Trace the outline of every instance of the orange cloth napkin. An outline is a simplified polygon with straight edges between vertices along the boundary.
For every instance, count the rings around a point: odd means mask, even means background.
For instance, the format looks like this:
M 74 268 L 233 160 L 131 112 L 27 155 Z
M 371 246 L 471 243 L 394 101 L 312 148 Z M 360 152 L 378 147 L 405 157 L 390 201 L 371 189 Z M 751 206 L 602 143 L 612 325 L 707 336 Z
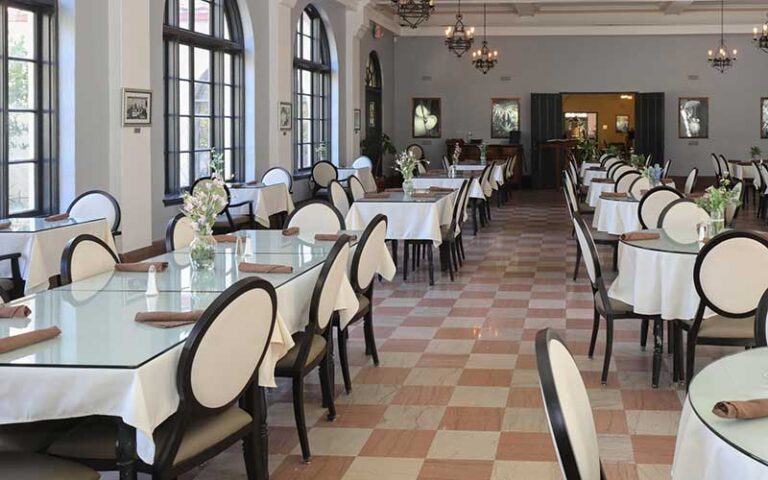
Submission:
M 268 264 L 264 264 L 241 262 L 238 268 L 240 272 L 249 273 L 293 273 L 293 267 L 289 265 Z
M 609 178 L 595 178 L 597 179 L 592 179 L 592 183 L 610 184 L 614 184 L 615 183 L 614 180 L 613 180 Z
M 768 399 L 754 399 L 743 401 L 723 401 L 716 403 L 712 411 L 717 416 L 723 418 L 728 418 L 749 419 L 760 418 L 768 416 Z
M 436 186 L 430 186 L 429 188 L 430 192 L 453 192 L 454 190 L 453 188 Z
M 236 243 L 238 238 L 238 236 L 230 234 L 223 234 L 221 235 L 214 235 L 213 237 L 217 242 L 224 243 Z
M 136 314 L 135 321 L 141 323 L 152 326 L 162 328 L 171 328 L 194 323 L 199 319 L 203 312 L 202 310 L 194 310 L 187 312 L 165 312 L 161 311 L 151 312 L 140 312 Z
M 148 272 L 151 267 L 154 266 L 157 272 L 162 272 L 168 269 L 168 262 L 139 262 L 137 263 L 121 263 L 115 264 L 114 269 L 115 271 L 124 272 Z
M 32 313 L 29 307 L 25 305 L 12 306 L 6 305 L 0 305 L 0 318 L 24 318 L 28 317 Z
M 601 198 L 626 198 L 628 197 L 626 192 L 604 192 L 601 194 Z
M 299 234 L 300 232 L 300 228 L 298 227 L 290 227 L 282 230 L 282 235 L 285 236 L 294 236 Z
M 60 330 L 57 326 L 36 330 L 0 339 L 0 354 L 5 353 L 31 345 L 51 339 L 61 334 Z
M 342 234 L 315 234 L 314 239 L 320 241 L 331 241 L 335 242 L 341 238 Z M 352 241 L 357 239 L 356 235 L 343 234 L 348 237 L 348 241 Z
M 63 220 L 65 220 L 69 218 L 69 214 L 67 213 L 59 213 L 61 214 L 52 215 L 45 218 L 44 220 L 49 222 L 53 222 Z
M 242 183 L 232 183 L 228 186 L 231 188 L 241 188 L 245 185 Z
M 0 222 L 0 230 L 4 230 L 5 229 L 10 228 L 11 224 L 12 224 L 11 221 L 3 221 L 5 222 Z
M 246 182 L 247 185 L 257 185 L 261 182 L 258 180 L 254 180 Z
M 369 199 L 384 198 L 388 198 L 390 197 L 390 193 L 385 192 L 382 192 L 378 193 L 366 193 L 363 198 Z
M 687 195 L 687 198 L 700 198 L 704 196 L 704 193 L 702 192 L 694 192 L 696 193 L 691 193 Z
M 403 192 L 403 188 L 388 188 L 384 190 L 386 191 L 384 192 Z
M 625 233 L 620 236 L 621 240 L 626 241 L 651 240 L 660 238 L 660 234 L 653 232 L 638 231 L 634 232 L 629 232 Z

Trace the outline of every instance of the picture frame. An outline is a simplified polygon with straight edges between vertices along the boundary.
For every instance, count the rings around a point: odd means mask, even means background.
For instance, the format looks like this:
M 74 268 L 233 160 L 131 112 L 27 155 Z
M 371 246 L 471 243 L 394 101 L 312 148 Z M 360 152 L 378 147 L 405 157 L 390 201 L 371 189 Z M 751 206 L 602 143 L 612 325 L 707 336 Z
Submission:
M 353 112 L 353 128 L 355 133 L 358 133 L 361 129 L 361 109 L 357 108 L 355 108 Z
M 514 131 L 520 131 L 520 97 L 495 97 L 491 99 L 491 138 L 510 139 L 510 133 Z
M 760 139 L 768 139 L 768 97 L 762 97 L 760 100 L 761 111 L 760 122 Z
M 122 126 L 147 126 L 151 125 L 152 113 L 152 91 L 143 89 L 122 88 Z
M 615 120 L 615 132 L 624 134 L 628 133 L 629 129 L 630 115 L 616 115 Z
M 278 108 L 278 119 L 279 129 L 282 131 L 287 131 L 292 129 L 293 118 L 292 111 L 292 103 L 280 101 Z
M 441 112 L 441 98 L 437 97 L 414 97 L 412 100 L 411 117 L 412 131 L 412 138 L 425 138 L 429 139 L 436 138 L 441 138 L 442 123 Z
M 683 139 L 704 139 L 709 138 L 709 97 L 679 97 L 678 102 L 678 138 Z

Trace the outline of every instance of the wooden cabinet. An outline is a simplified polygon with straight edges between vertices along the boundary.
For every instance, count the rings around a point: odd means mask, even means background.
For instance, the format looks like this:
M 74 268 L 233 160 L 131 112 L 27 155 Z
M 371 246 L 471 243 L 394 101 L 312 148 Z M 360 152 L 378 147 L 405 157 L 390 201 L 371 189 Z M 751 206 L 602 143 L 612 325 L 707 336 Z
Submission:
M 523 145 L 507 144 L 487 144 L 487 161 L 503 161 L 516 155 L 518 157 L 515 166 L 511 183 L 514 185 L 520 185 L 522 181 L 523 169 L 523 164 L 525 161 L 525 151 Z M 480 150 L 478 145 L 474 144 L 464 144 L 462 148 L 462 153 L 460 163 L 465 161 L 472 162 L 478 162 L 480 159 Z M 450 158 L 455 147 L 456 139 L 446 141 L 447 149 L 447 157 Z

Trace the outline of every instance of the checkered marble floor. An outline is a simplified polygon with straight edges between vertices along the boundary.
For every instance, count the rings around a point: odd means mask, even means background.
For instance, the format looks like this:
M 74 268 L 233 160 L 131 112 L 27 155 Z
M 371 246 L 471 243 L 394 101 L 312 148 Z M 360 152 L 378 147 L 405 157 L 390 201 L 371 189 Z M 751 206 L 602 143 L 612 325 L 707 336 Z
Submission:
M 639 345 L 640 321 L 628 320 L 616 322 L 613 362 L 607 387 L 600 384 L 604 330 L 593 360 L 586 357 L 593 314 L 591 292 L 583 267 L 577 282 L 571 281 L 576 250 L 560 192 L 518 191 L 506 208 L 494 209 L 492 225 L 465 239 L 467 261 L 453 284 L 444 274 L 429 288 L 424 265 L 403 284 L 401 274 L 394 282 L 375 284 L 375 320 L 381 363 L 377 369 L 365 355 L 361 327 L 353 328 L 349 345 L 354 390 L 348 395 L 337 385 L 337 420 L 328 423 L 321 407 L 317 375 L 307 376 L 306 407 L 313 458 L 309 465 L 301 463 L 288 383 L 269 393 L 270 469 L 275 480 L 442 479 L 554 479 L 560 476 L 540 397 L 534 351 L 534 334 L 543 327 L 555 328 L 567 340 L 587 384 L 597 426 L 602 461 L 609 479 L 669 479 L 679 415 L 685 390 L 671 386 L 671 359 L 665 354 L 661 385 L 657 390 L 650 389 L 651 350 L 642 351 Z M 239 448 L 233 448 L 205 466 L 194 478 L 201 480 L 246 478 Z M 700 348 L 696 359 L 699 367 L 734 349 Z M 610 251 L 603 251 L 603 264 L 610 265 Z

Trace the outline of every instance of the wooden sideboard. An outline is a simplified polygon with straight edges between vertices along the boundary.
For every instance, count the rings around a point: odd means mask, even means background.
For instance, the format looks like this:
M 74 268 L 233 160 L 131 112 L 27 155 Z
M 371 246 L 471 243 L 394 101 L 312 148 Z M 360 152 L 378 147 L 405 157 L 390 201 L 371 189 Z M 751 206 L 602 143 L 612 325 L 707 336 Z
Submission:
M 514 185 L 520 185 L 522 181 L 523 171 L 523 165 L 525 161 L 525 151 L 523 145 L 519 144 L 487 144 L 486 160 L 490 162 L 493 161 L 503 161 L 511 157 L 518 156 L 515 166 L 511 183 Z M 476 162 L 480 160 L 480 152 L 479 145 L 465 143 L 462 148 L 462 154 L 459 162 L 468 161 Z M 457 140 L 446 140 L 447 151 L 446 155 L 449 159 L 454 149 Z
M 562 188 L 562 180 L 561 173 L 567 164 L 568 154 L 575 146 L 575 141 L 571 140 L 559 140 L 559 139 L 540 143 L 535 146 L 533 170 L 534 182 L 535 188 L 554 188 L 558 189 Z

